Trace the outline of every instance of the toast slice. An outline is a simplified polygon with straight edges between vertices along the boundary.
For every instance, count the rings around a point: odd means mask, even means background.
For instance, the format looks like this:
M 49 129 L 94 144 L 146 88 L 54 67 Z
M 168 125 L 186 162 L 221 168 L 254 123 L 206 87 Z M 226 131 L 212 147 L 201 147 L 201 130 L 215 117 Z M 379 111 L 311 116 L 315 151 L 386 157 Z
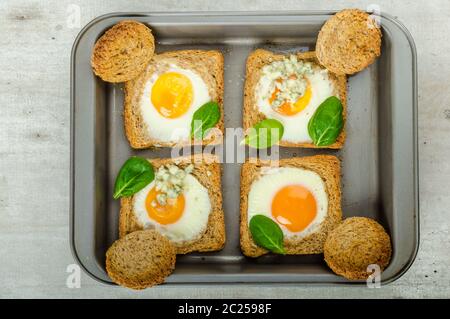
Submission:
M 263 49 L 257 49 L 248 56 L 246 64 L 246 76 L 244 88 L 243 124 L 244 131 L 252 127 L 260 121 L 266 118 L 264 114 L 258 111 L 257 104 L 257 99 L 255 95 L 255 90 L 261 76 L 262 69 L 264 66 L 273 62 L 283 60 L 287 55 L 274 53 Z M 339 149 L 343 146 L 345 138 L 345 126 L 347 103 L 347 88 L 345 75 L 337 75 L 329 72 L 329 77 L 334 83 L 343 106 L 344 127 L 337 139 L 332 145 L 319 147 L 311 143 L 294 143 L 282 140 L 278 143 L 280 146 L 310 148 L 324 148 Z M 308 52 L 299 52 L 295 54 L 299 60 L 308 61 L 320 66 L 320 64 L 314 51 Z
M 192 173 L 198 180 L 208 191 L 209 196 L 211 203 L 211 210 L 206 228 L 201 236 L 193 241 L 180 243 L 173 243 L 176 248 L 177 254 L 184 254 L 196 251 L 200 252 L 215 251 L 222 249 L 225 243 L 225 231 L 224 214 L 222 206 L 221 173 L 221 169 L 217 156 L 200 154 L 186 157 L 180 157 L 173 159 L 153 159 L 149 160 L 156 169 L 163 165 L 173 163 L 183 168 L 190 164 L 194 164 L 194 169 Z M 143 229 L 143 225 L 140 225 L 133 211 L 133 196 L 121 198 L 121 205 L 119 223 L 119 236 L 121 238 L 132 232 Z
M 154 39 L 150 29 L 145 25 L 137 21 L 131 20 L 123 20 L 118 23 L 105 32 L 95 44 L 91 58 L 91 65 L 95 74 L 105 81 L 114 83 L 128 81 L 136 77 L 145 70 L 154 53 L 155 46 Z
M 372 272 L 368 272 L 368 265 L 377 264 L 382 272 L 389 264 L 392 253 L 392 247 L 390 237 L 382 226 L 376 221 L 370 218 L 364 217 L 351 217 L 346 219 L 328 235 L 324 247 L 324 259 L 333 272 L 346 278 L 352 280 L 356 280 L 367 279 Z
M 316 231 L 300 239 L 292 239 L 284 238 L 284 244 L 286 253 L 291 255 L 312 254 L 318 254 L 323 252 L 324 243 L 329 232 L 335 228 L 342 219 L 341 202 L 340 173 L 340 164 L 337 157 L 329 155 L 317 155 L 308 157 L 296 158 L 282 159 L 275 163 L 269 161 L 256 159 L 248 160 L 242 165 L 241 172 L 240 211 L 240 243 L 243 254 L 250 257 L 258 257 L 267 253 L 267 250 L 256 245 L 252 238 L 248 225 L 248 196 L 253 182 L 259 178 L 263 167 L 268 167 L 275 164 L 281 167 L 292 167 L 301 168 L 315 172 L 321 177 L 325 184 L 328 201 L 328 208 L 327 215 L 324 220 Z
M 168 239 L 155 230 L 144 230 L 132 233 L 114 242 L 108 250 L 106 254 L 106 270 L 111 279 L 116 283 L 123 286 L 134 289 L 142 289 L 156 285 L 164 282 L 165 278 L 171 274 L 175 267 L 176 257 L 175 248 Z
M 374 62 L 381 54 L 381 43 L 382 35 L 380 27 L 372 16 L 362 10 L 356 9 L 344 9 L 328 19 L 322 27 L 318 35 L 316 43 L 316 50 L 318 58 L 328 69 L 338 74 L 353 74 L 362 70 Z
M 180 67 L 197 73 L 207 85 L 211 99 L 219 104 L 221 115 L 219 122 L 215 126 L 223 133 L 224 128 L 223 117 L 223 102 L 224 82 L 223 84 L 224 61 L 222 53 L 214 50 L 181 50 L 162 53 L 153 56 L 145 71 L 138 77 L 125 83 L 124 119 L 125 133 L 132 148 L 139 149 L 148 148 L 152 146 L 167 147 L 171 147 L 178 143 L 171 141 L 161 141 L 150 135 L 140 109 L 140 99 L 142 98 L 145 84 L 162 65 L 166 67 L 171 64 L 175 64 Z M 205 145 L 214 141 L 215 136 L 209 136 L 203 140 L 201 144 Z M 179 144 L 187 144 L 192 141 L 180 141 Z M 194 145 L 199 142 L 193 142 Z

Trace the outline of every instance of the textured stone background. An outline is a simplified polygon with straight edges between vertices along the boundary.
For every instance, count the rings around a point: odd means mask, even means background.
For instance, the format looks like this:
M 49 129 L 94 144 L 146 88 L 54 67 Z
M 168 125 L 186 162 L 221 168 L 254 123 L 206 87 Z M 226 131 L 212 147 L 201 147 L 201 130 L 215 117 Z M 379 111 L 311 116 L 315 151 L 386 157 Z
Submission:
M 0 111 L 0 297 L 163 297 L 167 298 L 232 297 L 263 297 L 267 298 L 286 297 L 304 298 L 313 297 L 389 297 L 393 298 L 424 297 L 450 297 L 450 227 L 448 207 L 450 207 L 450 101 L 450 2 L 446 0 L 408 1 L 336 1 L 316 0 L 258 1 L 154 0 L 90 1 L 86 0 L 42 1 L 0 1 Z M 72 44 L 79 30 L 66 27 L 67 11 L 70 4 L 78 4 L 82 11 L 81 27 L 99 15 L 116 11 L 256 10 L 299 10 L 340 9 L 350 6 L 364 8 L 371 3 L 379 4 L 381 10 L 399 18 L 411 32 L 415 40 L 418 52 L 421 240 L 420 251 L 412 268 L 398 281 L 381 289 L 280 286 L 220 286 L 195 288 L 189 287 L 160 287 L 139 292 L 101 285 L 83 274 L 80 289 L 67 289 L 66 284 L 66 266 L 74 262 L 69 249 L 68 223 L 69 205 L 69 63 Z

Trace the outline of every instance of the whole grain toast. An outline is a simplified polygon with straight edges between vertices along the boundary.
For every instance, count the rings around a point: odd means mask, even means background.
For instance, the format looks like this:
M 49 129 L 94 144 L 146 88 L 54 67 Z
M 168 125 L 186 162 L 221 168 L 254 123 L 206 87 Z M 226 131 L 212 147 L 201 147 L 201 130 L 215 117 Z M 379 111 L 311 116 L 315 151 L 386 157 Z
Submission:
M 175 267 L 176 255 L 174 246 L 170 243 L 168 239 L 155 230 L 143 230 L 134 232 L 114 242 L 108 250 L 106 254 L 106 269 L 109 276 L 114 282 L 123 286 L 134 289 L 143 289 L 164 282 L 165 278 L 171 274 Z
M 178 243 L 173 243 L 176 248 L 177 254 L 184 254 L 196 251 L 200 252 L 215 251 L 222 249 L 225 243 L 225 233 L 224 214 L 222 206 L 221 173 L 220 165 L 216 156 L 204 154 L 199 154 L 191 156 L 181 157 L 173 159 L 148 159 L 156 169 L 162 165 L 174 163 L 182 169 L 191 163 L 195 165 L 192 173 L 198 180 L 208 191 L 209 196 L 212 208 L 209 217 L 206 229 L 200 237 L 190 242 Z M 137 220 L 133 212 L 133 196 L 121 198 L 121 205 L 119 223 L 119 235 L 121 238 L 132 232 L 142 229 Z
M 243 123 L 244 130 L 250 128 L 260 121 L 266 118 L 264 114 L 258 111 L 256 103 L 255 89 L 261 76 L 261 71 L 262 67 L 275 61 L 283 60 L 287 55 L 274 53 L 263 49 L 257 49 L 248 56 L 246 66 L 246 76 L 244 90 Z M 337 75 L 329 73 L 330 79 L 335 83 L 343 108 L 344 126 L 336 141 L 332 145 L 319 147 L 311 143 L 295 143 L 284 141 L 278 142 L 279 146 L 310 148 L 324 148 L 339 149 L 343 146 L 345 138 L 345 126 L 347 103 L 347 84 L 345 75 Z M 308 52 L 299 52 L 295 54 L 299 60 L 309 61 L 315 64 L 320 65 L 316 57 L 315 52 L 310 51 Z
M 101 36 L 95 44 L 91 58 L 91 63 L 94 73 L 105 81 L 110 82 L 124 82 L 133 79 L 143 72 L 153 55 L 155 47 L 154 38 L 150 29 L 143 24 L 139 22 L 131 20 L 125 20 L 118 23 L 108 30 Z
M 162 65 L 166 67 L 170 62 L 179 66 L 179 67 L 191 70 L 199 74 L 208 87 L 211 99 L 219 104 L 221 115 L 220 119 L 216 126 L 222 133 L 224 129 L 223 116 L 223 99 L 224 85 L 223 81 L 224 63 L 223 56 L 221 52 L 213 50 L 181 50 L 179 51 L 172 51 L 154 55 L 144 72 L 138 77 L 125 83 L 125 94 L 124 117 L 125 132 L 131 147 L 138 149 L 147 148 L 152 146 L 171 147 L 175 145 L 175 142 L 160 141 L 149 135 L 147 129 L 147 125 L 143 120 L 140 109 L 139 102 L 142 95 L 145 84 L 150 78 Z M 207 137 L 202 142 L 204 145 L 212 142 L 215 137 Z M 186 144 L 191 141 L 185 141 Z M 197 145 L 197 142 L 192 143 Z
M 337 274 L 351 280 L 366 279 L 372 273 L 367 271 L 367 267 L 372 264 L 376 264 L 380 267 L 381 271 L 385 269 L 389 263 L 392 251 L 390 237 L 379 223 L 372 219 L 364 217 L 352 217 L 346 219 L 333 230 L 329 233 L 324 246 L 324 258 L 329 267 Z
M 382 35 L 380 28 L 372 17 L 365 12 L 358 9 L 347 9 L 339 12 L 325 22 L 319 33 L 316 44 L 316 51 L 318 59 L 327 69 L 337 74 L 353 74 L 362 70 L 372 63 L 381 53 L 381 39 Z
M 318 254 L 323 252 L 323 247 L 328 233 L 338 225 L 342 218 L 341 203 L 340 170 L 340 164 L 337 157 L 329 155 L 316 155 L 307 157 L 282 159 L 277 162 L 271 162 L 266 160 L 252 159 L 252 161 L 247 160 L 242 166 L 241 171 L 240 212 L 240 244 L 243 254 L 249 257 L 258 257 L 267 253 L 267 250 L 259 246 L 253 241 L 248 225 L 248 195 L 250 191 L 252 183 L 260 177 L 262 167 L 267 167 L 271 165 L 277 165 L 281 167 L 293 167 L 306 169 L 315 172 L 321 177 L 325 184 L 328 201 L 328 209 L 326 218 L 321 224 L 318 230 L 300 239 L 294 239 L 284 238 L 284 245 L 286 254 L 294 255 L 303 254 Z

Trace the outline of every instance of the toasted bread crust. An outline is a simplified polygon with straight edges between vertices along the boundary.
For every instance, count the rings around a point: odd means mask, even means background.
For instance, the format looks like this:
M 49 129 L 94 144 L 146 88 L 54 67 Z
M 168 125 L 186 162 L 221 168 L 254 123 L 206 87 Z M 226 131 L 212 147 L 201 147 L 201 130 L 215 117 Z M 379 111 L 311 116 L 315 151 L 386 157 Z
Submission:
M 371 17 L 367 13 L 357 9 L 347 9 L 337 13 L 326 22 L 321 29 L 317 38 L 316 49 L 318 60 L 329 70 L 337 74 L 353 74 L 362 70 L 374 62 L 377 57 L 381 55 L 381 40 L 382 34 L 379 27 Z
M 328 207 L 327 216 L 317 231 L 299 240 L 294 240 L 285 238 L 284 242 L 286 253 L 291 255 L 306 254 L 318 254 L 323 252 L 323 246 L 329 232 L 336 227 L 342 218 L 341 203 L 340 178 L 340 166 L 339 161 L 335 156 L 327 155 L 318 155 L 300 158 L 281 159 L 280 161 L 271 163 L 283 167 L 294 167 L 306 169 L 316 172 L 323 180 L 325 184 L 328 201 Z M 253 159 L 257 164 L 247 161 L 242 165 L 241 174 L 240 207 L 240 243 L 243 254 L 249 257 L 258 257 L 267 253 L 267 250 L 256 245 L 251 236 L 248 225 L 248 195 L 250 191 L 252 183 L 260 176 L 261 168 L 265 166 L 270 166 L 271 162 L 257 159 Z
M 372 273 L 367 271 L 367 267 L 372 264 L 376 264 L 380 267 L 381 271 L 385 269 L 389 263 L 392 251 L 390 237 L 379 223 L 372 219 L 364 217 L 352 217 L 346 219 L 329 234 L 324 245 L 324 258 L 329 267 L 337 274 L 351 280 L 366 279 Z
M 153 36 L 150 29 L 143 24 L 139 22 L 131 20 L 125 20 L 118 23 L 108 30 L 99 39 L 95 44 L 91 58 L 91 63 L 94 73 L 105 81 L 110 82 L 124 82 L 132 79 L 142 73 L 153 56 L 155 47 Z
M 138 77 L 125 83 L 124 122 L 126 136 L 132 148 L 139 149 L 148 148 L 152 146 L 167 147 L 175 146 L 176 142 L 162 142 L 149 135 L 147 131 L 147 125 L 143 120 L 140 109 L 139 102 L 142 95 L 144 86 L 148 80 L 154 73 L 159 65 L 170 62 L 178 65 L 183 68 L 190 69 L 198 73 L 206 83 L 209 89 L 209 93 L 213 101 L 218 102 L 221 113 L 221 118 L 215 127 L 223 133 L 224 129 L 223 114 L 223 99 L 224 85 L 223 80 L 224 60 L 221 52 L 213 50 L 182 50 L 178 51 L 172 51 L 154 55 L 144 72 Z M 212 142 L 214 138 L 207 138 L 202 141 L 203 146 Z M 199 144 L 197 141 L 191 144 Z M 189 143 L 189 140 L 184 143 Z
M 246 76 L 244 88 L 243 126 L 244 130 L 246 130 L 262 120 L 266 118 L 264 114 L 258 111 L 256 103 L 255 90 L 261 75 L 261 71 L 262 67 L 273 62 L 284 59 L 287 56 L 283 54 L 278 54 L 262 49 L 257 49 L 248 56 L 246 66 Z M 330 78 L 336 85 L 339 96 L 343 106 L 344 127 L 333 145 L 319 147 L 311 143 L 296 143 L 280 141 L 278 145 L 289 147 L 316 148 L 324 148 L 339 149 L 343 146 L 345 139 L 345 128 L 347 104 L 347 84 L 345 75 L 337 75 L 329 73 Z M 298 59 L 309 61 L 316 64 L 320 64 L 315 56 L 315 52 L 310 51 L 308 52 L 298 52 L 296 55 Z
M 194 163 L 194 169 L 193 174 L 208 191 L 209 197 L 211 201 L 212 208 L 205 231 L 199 238 L 193 241 L 181 243 L 172 243 L 176 248 L 177 254 L 184 254 L 196 251 L 201 252 L 216 251 L 222 249 L 226 241 L 224 215 L 222 204 L 221 175 L 221 169 L 217 157 L 210 155 L 194 155 L 187 157 L 181 157 L 174 159 L 153 159 L 149 160 L 155 168 L 171 163 L 177 163 L 180 167 L 184 167 L 191 163 Z M 133 212 L 133 197 L 125 197 L 121 199 L 121 204 L 119 224 L 119 235 L 121 238 L 132 232 L 143 229 L 143 228 L 137 221 Z
M 170 243 L 168 239 L 155 230 L 146 230 L 132 233 L 114 242 L 106 253 L 106 270 L 110 278 L 116 283 L 123 286 L 134 289 L 142 289 L 156 285 L 164 282 L 165 278 L 171 274 L 175 267 L 176 255 L 174 246 Z

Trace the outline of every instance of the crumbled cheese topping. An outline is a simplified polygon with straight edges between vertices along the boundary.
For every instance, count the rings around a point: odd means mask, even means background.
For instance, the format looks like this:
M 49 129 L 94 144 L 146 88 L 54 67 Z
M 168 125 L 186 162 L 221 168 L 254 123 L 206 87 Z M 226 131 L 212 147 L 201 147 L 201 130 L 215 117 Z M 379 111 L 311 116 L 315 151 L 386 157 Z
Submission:
M 276 108 L 281 106 L 285 101 L 295 103 L 298 99 L 304 95 L 307 87 L 307 81 L 305 76 L 313 73 L 312 68 L 312 64 L 309 62 L 299 61 L 295 55 L 291 55 L 291 56 L 280 61 L 275 61 L 270 64 L 263 67 L 262 72 L 263 76 L 267 77 L 272 83 L 271 87 L 264 99 L 269 99 L 274 91 L 276 91 L 275 99 L 272 102 L 272 106 Z
M 184 180 L 187 174 L 193 173 L 194 165 L 190 163 L 184 170 L 173 164 L 168 165 L 163 165 L 159 167 L 155 175 L 155 189 L 159 192 L 156 198 L 157 204 L 154 200 L 151 204 L 154 208 L 158 204 L 162 206 L 166 205 L 168 199 L 174 199 L 178 197 L 183 191 L 184 187 Z

